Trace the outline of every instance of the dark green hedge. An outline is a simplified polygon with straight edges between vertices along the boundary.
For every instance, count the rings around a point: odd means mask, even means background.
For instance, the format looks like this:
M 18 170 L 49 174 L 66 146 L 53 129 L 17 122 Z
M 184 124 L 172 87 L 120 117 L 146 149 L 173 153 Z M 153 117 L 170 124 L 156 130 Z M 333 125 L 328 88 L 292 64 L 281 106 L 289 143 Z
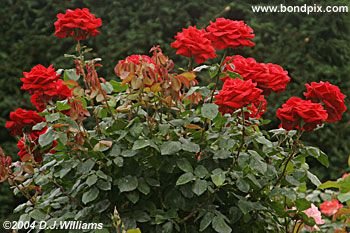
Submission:
M 0 144 L 10 154 L 16 157 L 15 143 L 3 126 L 10 111 L 18 107 L 31 108 L 26 95 L 19 90 L 22 71 L 26 71 L 36 64 L 48 65 L 52 63 L 58 67 L 69 67 L 62 55 L 73 50 L 74 41 L 57 39 L 53 35 L 54 29 L 53 25 L 56 14 L 68 8 L 87 7 L 103 20 L 101 35 L 87 42 L 102 59 L 104 67 L 102 75 L 108 79 L 114 78 L 113 67 L 119 59 L 134 53 L 147 53 L 152 45 L 160 44 L 169 55 L 176 60 L 181 60 L 169 46 L 174 35 L 184 27 L 193 24 L 204 26 L 218 15 L 233 19 L 243 19 L 254 28 L 256 35 L 256 48 L 242 50 L 243 54 L 254 57 L 260 61 L 278 63 L 288 70 L 293 80 L 285 93 L 269 97 L 269 112 L 265 118 L 275 119 L 275 110 L 291 95 L 302 95 L 305 83 L 311 81 L 328 80 L 337 85 L 349 96 L 350 50 L 350 20 L 349 13 L 330 14 L 276 13 L 252 13 L 250 6 L 262 2 L 257 0 L 245 1 L 210 0 L 175 1 L 165 0 L 117 0 L 98 1 L 94 0 L 2 0 L 0 10 L 1 34 L 0 47 L 1 69 L 0 84 Z M 330 156 L 331 166 L 327 171 L 317 168 L 321 176 L 337 178 L 345 167 L 347 157 L 350 153 L 350 145 L 348 137 L 350 133 L 349 123 L 350 117 L 346 112 L 343 122 L 327 126 L 319 132 L 304 135 L 304 139 L 311 144 L 318 146 Z M 2 208 L 1 215 L 11 212 L 13 202 L 9 191 L 1 191 L 0 196 L 10 196 L 1 200 Z M 341 1 L 317 1 L 327 5 L 348 5 L 347 0 Z M 284 1 L 288 4 L 304 4 L 309 1 L 293 1 L 293 3 Z M 274 120 L 269 127 L 277 127 L 278 121 Z

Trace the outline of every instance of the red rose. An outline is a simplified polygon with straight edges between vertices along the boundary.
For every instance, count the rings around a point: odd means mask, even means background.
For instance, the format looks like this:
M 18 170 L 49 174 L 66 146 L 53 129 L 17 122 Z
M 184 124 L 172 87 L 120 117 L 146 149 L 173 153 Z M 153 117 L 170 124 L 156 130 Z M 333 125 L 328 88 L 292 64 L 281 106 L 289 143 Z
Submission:
M 102 26 L 102 21 L 100 18 L 96 18 L 95 15 L 90 13 L 89 9 L 85 8 L 81 9 L 78 8 L 74 10 L 67 9 L 65 14 L 61 13 L 57 14 L 57 20 L 54 24 L 55 28 L 55 35 L 59 38 L 71 37 L 77 40 L 85 40 L 89 36 L 96 36 L 100 33 L 97 29 Z
M 194 25 L 189 27 L 190 28 L 184 29 L 175 36 L 175 42 L 171 43 L 171 47 L 177 49 L 176 54 L 182 55 L 188 57 L 194 57 L 196 63 L 200 64 L 205 62 L 207 60 L 216 57 L 215 50 L 210 40 L 206 36 L 206 31 L 197 29 Z
M 23 90 L 25 90 L 32 94 L 35 92 L 42 92 L 48 89 L 52 83 L 58 80 L 59 76 L 56 72 L 52 65 L 51 65 L 47 68 L 40 64 L 33 67 L 30 72 L 23 72 L 24 77 L 21 80 L 23 84 L 21 88 Z
M 235 110 L 248 105 L 257 102 L 263 90 L 258 89 L 254 83 L 250 80 L 246 81 L 239 79 L 230 79 L 232 78 L 226 80 L 222 88 L 219 93 L 215 97 L 215 102 L 219 107 L 219 111 L 223 113 L 231 113 Z
M 253 118 L 257 119 L 261 118 L 262 115 L 266 112 L 267 106 L 267 102 L 265 98 L 264 99 L 264 95 L 260 95 L 260 96 L 257 100 L 247 107 L 247 108 L 249 112 L 248 114 L 245 114 L 245 118 Z
M 254 38 L 253 29 L 244 23 L 244 21 L 236 21 L 228 19 L 222 18 L 217 18 L 215 22 L 211 22 L 209 26 L 206 28 L 207 34 L 207 38 L 212 41 L 214 48 L 219 50 L 227 48 L 234 48 L 242 46 L 246 46 L 251 47 L 255 45 L 250 39 Z
M 344 206 L 336 199 L 334 199 L 330 201 L 324 201 L 320 206 L 321 213 L 322 213 L 327 216 L 331 216 L 335 214 L 338 210 L 342 208 Z
M 265 94 L 269 94 L 271 91 L 278 92 L 284 91 L 286 87 L 290 80 L 290 77 L 288 76 L 288 72 L 284 70 L 281 66 L 274 64 L 270 63 L 266 64 L 256 62 L 256 60 L 252 58 L 245 58 L 239 55 L 226 57 L 225 62 L 225 70 L 235 72 L 241 75 L 244 80 L 251 80 L 257 83 L 257 87 L 263 90 Z
M 72 96 L 72 93 L 71 88 L 70 90 L 68 86 L 66 86 L 62 80 L 56 80 L 58 81 L 52 83 L 48 85 L 47 90 L 43 92 L 36 92 L 32 95 L 30 99 L 31 103 L 35 106 L 38 111 L 43 111 L 46 107 L 48 103 L 52 102 L 66 99 Z
M 322 82 L 322 81 L 318 83 L 314 82 L 305 85 L 307 90 L 304 94 L 305 97 L 313 102 L 319 102 L 323 104 L 328 114 L 327 122 L 335 122 L 341 120 L 343 114 L 347 109 L 346 105 L 344 100 L 346 96 L 340 91 L 339 87 L 333 85 L 328 82 Z
M 5 127 L 9 129 L 12 135 L 20 135 L 23 133 L 23 129 L 26 128 L 32 129 L 30 128 L 38 123 L 45 121 L 45 118 L 41 117 L 37 112 L 28 110 L 24 110 L 24 109 L 19 108 L 14 111 L 10 113 L 10 121 L 7 121 Z
M 310 100 L 303 100 L 297 97 L 291 97 L 287 102 L 282 105 L 282 107 L 277 110 L 277 116 L 281 121 L 281 125 L 284 129 L 289 130 L 296 129 L 300 129 L 300 126 L 302 127 L 301 129 L 307 131 L 311 131 L 321 124 L 327 119 L 328 115 L 325 109 L 320 104 L 311 102 Z

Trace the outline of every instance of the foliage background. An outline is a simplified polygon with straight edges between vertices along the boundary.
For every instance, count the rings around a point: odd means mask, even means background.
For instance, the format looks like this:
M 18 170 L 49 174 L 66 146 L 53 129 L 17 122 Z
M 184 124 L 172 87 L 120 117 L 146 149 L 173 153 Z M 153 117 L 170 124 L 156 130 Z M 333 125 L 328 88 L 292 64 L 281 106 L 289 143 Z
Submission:
M 103 60 L 104 67 L 102 75 L 107 79 L 114 79 L 113 68 L 119 59 L 134 53 L 147 53 L 152 45 L 160 44 L 166 53 L 175 60 L 182 60 L 169 46 L 175 33 L 190 25 L 205 26 L 209 21 L 221 16 L 233 19 L 244 19 L 254 30 L 256 35 L 254 48 L 240 51 L 247 56 L 254 56 L 258 61 L 278 63 L 288 70 L 293 80 L 285 93 L 269 97 L 269 112 L 265 115 L 265 119 L 273 119 L 268 128 L 278 127 L 278 122 L 275 117 L 275 111 L 283 101 L 293 95 L 301 96 L 306 82 L 327 80 L 339 86 L 346 95 L 350 97 L 350 45 L 350 13 L 331 13 L 305 15 L 305 13 L 252 13 L 251 5 L 259 4 L 263 1 L 194 0 L 190 1 L 151 0 L 147 1 L 137 0 L 107 0 L 103 1 L 85 0 L 30 0 L 26 1 L 16 0 L 2 0 L 0 11 L 0 39 L 0 72 L 0 144 L 6 152 L 16 158 L 15 140 L 10 137 L 4 125 L 10 111 L 18 107 L 31 108 L 28 99 L 20 89 L 20 79 L 23 71 L 27 71 L 37 64 L 48 65 L 52 63 L 56 67 L 69 67 L 62 55 L 73 50 L 74 41 L 57 39 L 53 35 L 54 29 L 53 24 L 56 19 L 56 14 L 68 8 L 87 7 L 103 20 L 101 35 L 89 41 L 90 46 Z M 321 178 L 337 178 L 344 171 L 350 150 L 349 136 L 350 130 L 350 113 L 346 113 L 341 123 L 330 125 L 315 133 L 303 135 L 303 139 L 308 143 L 319 147 L 329 155 L 331 164 L 328 170 L 316 166 L 314 170 Z M 12 194 L 5 185 L 0 185 L 1 219 L 7 218 L 18 200 L 13 199 Z M 306 4 L 339 5 L 349 5 L 348 0 L 328 1 L 300 1 L 293 1 L 294 5 Z M 269 4 L 292 4 L 286 1 L 277 1 Z

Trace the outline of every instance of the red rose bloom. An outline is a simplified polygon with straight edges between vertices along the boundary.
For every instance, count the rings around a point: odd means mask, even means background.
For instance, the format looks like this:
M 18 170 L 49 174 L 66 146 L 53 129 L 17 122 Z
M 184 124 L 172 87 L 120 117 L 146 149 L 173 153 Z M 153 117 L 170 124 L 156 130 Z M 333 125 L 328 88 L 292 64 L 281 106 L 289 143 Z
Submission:
M 258 89 L 254 83 L 250 80 L 246 81 L 239 79 L 230 79 L 232 78 L 226 80 L 224 84 L 222 89 L 215 97 L 215 102 L 219 107 L 219 111 L 223 113 L 231 113 L 235 110 L 248 105 L 257 102 L 263 90 Z
M 193 26 L 188 27 L 190 28 L 184 29 L 175 36 L 175 42 L 171 43 L 171 47 L 177 49 L 176 54 L 182 55 L 188 57 L 194 57 L 196 63 L 200 64 L 205 62 L 207 60 L 216 57 L 215 50 L 210 40 L 206 36 L 205 30 L 200 30 Z
M 328 114 L 327 122 L 335 122 L 341 120 L 343 114 L 347 109 L 345 105 L 345 101 L 344 100 L 346 96 L 340 91 L 339 87 L 333 85 L 328 82 L 322 82 L 322 81 L 318 83 L 314 82 L 305 85 L 307 90 L 304 94 L 305 97 L 313 102 L 319 102 L 323 104 L 325 109 Z
M 90 13 L 89 9 L 85 8 L 81 9 L 78 8 L 74 10 L 67 9 L 65 14 L 61 13 L 57 14 L 57 20 L 54 24 L 55 28 L 55 35 L 59 38 L 71 37 L 77 40 L 85 40 L 89 36 L 96 36 L 100 33 L 97 29 L 102 26 L 102 21 L 100 18 L 96 18 L 95 15 Z
M 288 76 L 288 72 L 284 70 L 281 66 L 274 64 L 270 63 L 266 64 L 256 62 L 256 60 L 252 58 L 245 58 L 239 55 L 230 57 L 226 57 L 225 62 L 225 70 L 238 73 L 242 76 L 244 80 L 251 80 L 257 83 L 257 87 L 263 90 L 265 94 L 269 94 L 271 91 L 278 92 L 284 91 L 287 85 L 290 81 L 290 77 Z
M 266 112 L 267 106 L 267 102 L 265 98 L 264 99 L 264 95 L 260 95 L 260 96 L 257 100 L 247 107 L 247 108 L 249 112 L 248 114 L 245 114 L 245 118 L 253 118 L 257 119 L 261 118 L 262 115 Z
M 49 85 L 48 86 L 47 90 L 43 92 L 38 92 L 34 93 L 31 97 L 31 103 L 35 106 L 38 111 L 43 111 L 46 107 L 49 102 L 63 100 L 68 98 L 72 96 L 72 91 L 66 86 L 62 80 L 58 80 Z
M 33 67 L 30 72 L 23 72 L 24 77 L 21 80 L 23 84 L 21 88 L 23 90 L 25 90 L 32 94 L 35 92 L 42 92 L 48 89 L 52 83 L 58 80 L 59 76 L 56 72 L 52 65 L 51 65 L 47 68 L 40 64 Z
M 320 209 L 321 213 L 322 213 L 327 216 L 331 216 L 335 214 L 338 210 L 342 208 L 344 206 L 336 199 L 334 199 L 330 201 L 325 201 L 320 205 Z
M 215 22 L 211 22 L 210 25 L 206 28 L 207 34 L 207 38 L 212 41 L 214 48 L 219 50 L 227 48 L 235 48 L 240 46 L 244 46 L 251 47 L 255 45 L 250 39 L 254 38 L 253 29 L 244 23 L 244 21 L 236 21 L 228 19 L 222 18 L 217 18 Z
M 24 110 L 24 109 L 19 108 L 14 111 L 10 113 L 10 121 L 7 121 L 5 127 L 9 129 L 12 135 L 20 135 L 23 133 L 23 129 L 26 128 L 32 129 L 30 128 L 38 123 L 45 121 L 45 118 L 39 116 L 37 112 L 28 110 Z
M 327 119 L 328 115 L 326 111 L 320 104 L 311 102 L 310 100 L 303 100 L 297 97 L 291 97 L 287 102 L 282 105 L 282 107 L 277 110 L 277 116 L 281 121 L 281 126 L 287 130 L 298 129 L 302 126 L 301 130 L 311 131 L 321 124 Z

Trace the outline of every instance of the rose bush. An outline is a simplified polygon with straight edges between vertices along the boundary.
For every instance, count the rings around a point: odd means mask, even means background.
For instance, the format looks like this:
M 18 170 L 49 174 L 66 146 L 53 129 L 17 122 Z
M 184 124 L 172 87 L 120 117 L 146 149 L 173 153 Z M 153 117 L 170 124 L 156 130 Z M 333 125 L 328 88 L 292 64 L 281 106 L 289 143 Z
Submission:
M 285 70 L 278 65 L 257 63 L 252 57 L 245 60 L 254 64 L 241 69 L 224 53 L 220 63 L 193 68 L 192 59 L 199 64 L 217 56 L 214 46 L 218 49 L 252 45 L 252 30 L 245 24 L 226 19 L 219 19 L 206 29 L 188 28 L 179 33 L 172 44 L 178 54 L 190 58 L 188 69 L 174 69 L 174 62 L 163 53 L 159 46 L 152 47 L 149 55 L 132 55 L 116 64 L 115 72 L 121 82 L 115 80 L 107 81 L 97 73 L 101 66 L 101 58 L 88 58 L 90 49 L 81 45 L 80 41 L 96 34 L 102 22 L 86 9 L 68 10 L 65 15 L 58 14 L 55 36 L 61 37 L 71 37 L 77 42 L 76 53 L 65 56 L 72 60 L 73 68 L 54 71 L 52 67 L 36 66 L 21 80 L 34 99 L 33 103 L 39 112 L 18 109 L 11 114 L 7 126 L 16 135 L 21 136 L 18 143 L 20 160 L 14 163 L 1 150 L 0 157 L 0 181 L 8 181 L 16 194 L 20 193 L 29 200 L 14 210 L 21 213 L 20 221 L 46 220 L 50 226 L 56 221 L 75 220 L 87 222 L 104 223 L 104 228 L 94 232 L 192 232 L 220 233 L 241 232 L 298 232 L 302 229 L 315 230 L 325 225 L 315 201 L 308 196 L 312 190 L 307 189 L 310 185 L 321 186 L 318 178 L 308 170 L 307 157 L 313 157 L 323 165 L 328 166 L 327 156 L 317 148 L 304 145 L 301 140 L 303 131 L 311 131 L 325 123 L 332 109 L 343 105 L 345 96 L 339 90 L 334 94 L 317 96 L 305 94 L 309 101 L 294 96 L 284 104 L 277 113 L 283 128 L 265 131 L 266 120 L 261 118 L 268 105 L 263 95 L 282 91 L 290 80 Z M 214 82 L 206 86 L 198 85 L 197 77 L 207 72 Z M 348 190 L 340 185 L 344 198 L 337 197 L 341 202 L 348 201 Z M 345 110 L 337 111 L 338 120 Z

